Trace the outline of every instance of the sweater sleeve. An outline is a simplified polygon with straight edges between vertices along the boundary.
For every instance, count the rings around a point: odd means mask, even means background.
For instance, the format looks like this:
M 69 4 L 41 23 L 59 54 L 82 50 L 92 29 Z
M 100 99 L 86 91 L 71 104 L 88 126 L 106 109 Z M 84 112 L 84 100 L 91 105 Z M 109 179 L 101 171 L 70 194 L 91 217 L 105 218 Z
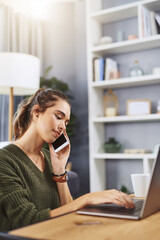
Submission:
M 0 211 L 1 217 L 3 216 L 7 217 L 7 222 L 8 226 L 7 227 L 5 222 L 3 227 L 2 225 L 2 229 L 13 229 L 31 224 L 46 220 L 50 218 L 49 214 L 50 210 L 49 208 L 44 210 L 40 211 L 37 210 L 35 205 L 30 201 L 30 198 L 26 188 L 25 187 L 23 183 L 17 174 L 14 168 L 7 160 L 8 159 L 1 158 L 0 165 Z

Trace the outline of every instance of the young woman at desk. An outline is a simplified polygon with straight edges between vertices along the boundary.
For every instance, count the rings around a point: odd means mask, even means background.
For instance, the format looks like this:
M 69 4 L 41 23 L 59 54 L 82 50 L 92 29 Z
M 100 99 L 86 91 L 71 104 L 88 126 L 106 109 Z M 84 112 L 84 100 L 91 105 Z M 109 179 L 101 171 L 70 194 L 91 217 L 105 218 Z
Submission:
M 7 231 L 45 220 L 57 216 L 77 210 L 87 205 L 106 203 L 114 203 L 119 205 L 123 205 L 127 208 L 131 208 L 135 206 L 127 195 L 117 190 L 108 190 L 101 192 L 89 193 L 73 200 L 67 184 L 65 168 L 70 152 L 70 144 L 63 149 L 56 153 L 53 148 L 51 143 L 55 141 L 63 132 L 68 139 L 66 132 L 67 123 L 69 123 L 71 108 L 68 98 L 61 92 L 51 89 L 40 89 L 31 97 L 20 104 L 14 120 L 14 129 L 15 141 L 7 146 L 0 150 L 0 231 Z M 49 151 L 41 147 L 45 142 L 49 143 Z

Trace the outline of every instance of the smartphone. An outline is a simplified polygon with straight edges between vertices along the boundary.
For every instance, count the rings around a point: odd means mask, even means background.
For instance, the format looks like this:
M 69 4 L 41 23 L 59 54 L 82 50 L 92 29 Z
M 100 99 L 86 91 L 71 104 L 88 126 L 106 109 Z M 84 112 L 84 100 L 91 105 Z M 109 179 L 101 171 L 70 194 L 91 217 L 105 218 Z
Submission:
M 63 135 L 59 135 L 61 136 L 57 138 L 52 144 L 53 147 L 55 152 L 57 153 L 59 151 L 69 144 L 69 142 L 64 134 L 61 134 Z

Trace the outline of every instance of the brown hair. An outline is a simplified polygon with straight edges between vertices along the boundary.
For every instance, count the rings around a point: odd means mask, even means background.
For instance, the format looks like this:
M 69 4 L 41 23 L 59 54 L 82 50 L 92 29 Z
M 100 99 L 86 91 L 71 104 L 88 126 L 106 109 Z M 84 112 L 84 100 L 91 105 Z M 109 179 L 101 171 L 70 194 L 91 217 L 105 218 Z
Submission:
M 25 99 L 19 104 L 18 109 L 14 116 L 13 125 L 13 127 L 15 139 L 16 140 L 23 136 L 23 135 L 26 131 L 28 128 L 30 124 L 32 119 L 33 109 L 34 105 L 38 105 L 40 108 L 40 112 L 44 112 L 47 108 L 54 106 L 56 101 L 60 100 L 60 99 L 65 101 L 71 106 L 68 96 L 58 90 L 52 89 L 48 88 L 50 89 L 41 88 L 32 96 L 26 99 Z

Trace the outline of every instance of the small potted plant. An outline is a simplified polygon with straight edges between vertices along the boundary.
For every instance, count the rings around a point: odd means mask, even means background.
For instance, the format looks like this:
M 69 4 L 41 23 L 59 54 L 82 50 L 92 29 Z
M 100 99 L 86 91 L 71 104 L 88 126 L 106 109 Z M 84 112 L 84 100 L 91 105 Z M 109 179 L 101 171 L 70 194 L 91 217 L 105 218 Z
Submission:
M 116 138 L 111 137 L 113 138 L 109 138 L 109 139 L 106 143 L 105 141 L 104 148 L 105 152 L 108 153 L 116 153 L 120 152 L 121 146 L 121 144 L 114 139 Z

